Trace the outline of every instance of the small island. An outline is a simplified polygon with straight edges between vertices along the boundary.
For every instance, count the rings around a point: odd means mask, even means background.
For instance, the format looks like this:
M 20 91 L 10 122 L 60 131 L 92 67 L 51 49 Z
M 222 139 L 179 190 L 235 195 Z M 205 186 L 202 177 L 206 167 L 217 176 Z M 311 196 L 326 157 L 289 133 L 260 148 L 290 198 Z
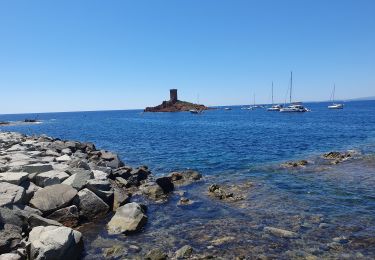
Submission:
M 194 110 L 200 111 L 207 110 L 210 108 L 200 104 L 196 104 L 184 101 L 182 101 L 178 100 L 177 91 L 177 89 L 171 89 L 170 92 L 170 100 L 168 101 L 163 101 L 160 105 L 153 107 L 148 107 L 143 111 L 146 112 L 178 112 Z

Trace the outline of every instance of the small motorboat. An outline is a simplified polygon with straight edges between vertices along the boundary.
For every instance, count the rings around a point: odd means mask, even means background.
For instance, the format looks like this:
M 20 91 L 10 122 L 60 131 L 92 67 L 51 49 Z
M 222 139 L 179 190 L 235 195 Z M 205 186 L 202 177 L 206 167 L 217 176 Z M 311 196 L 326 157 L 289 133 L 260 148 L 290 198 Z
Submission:
M 227 107 L 223 109 L 227 111 L 232 110 L 232 108 Z
M 343 109 L 344 105 L 342 104 L 337 104 L 335 103 L 333 104 L 329 106 L 328 105 L 328 109 Z

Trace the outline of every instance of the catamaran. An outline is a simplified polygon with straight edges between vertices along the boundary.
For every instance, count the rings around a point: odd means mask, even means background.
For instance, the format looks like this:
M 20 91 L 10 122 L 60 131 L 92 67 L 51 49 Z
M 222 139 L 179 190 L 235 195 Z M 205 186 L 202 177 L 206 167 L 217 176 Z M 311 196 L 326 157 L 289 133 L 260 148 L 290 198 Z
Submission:
M 269 108 L 267 108 L 267 111 L 280 111 L 281 107 L 282 108 L 284 107 L 281 105 L 274 105 L 273 89 L 273 81 L 272 84 L 272 106 Z
M 336 103 L 334 102 L 335 96 L 335 83 L 334 86 L 333 91 L 331 95 L 332 105 L 330 105 L 329 104 L 328 109 L 343 109 L 344 105 L 340 103 Z
M 290 86 L 289 94 L 290 94 L 289 98 L 290 104 L 288 107 L 282 108 L 281 107 L 280 112 L 309 112 L 310 110 L 304 107 L 301 102 L 292 102 L 292 95 L 293 79 L 293 75 L 291 71 Z

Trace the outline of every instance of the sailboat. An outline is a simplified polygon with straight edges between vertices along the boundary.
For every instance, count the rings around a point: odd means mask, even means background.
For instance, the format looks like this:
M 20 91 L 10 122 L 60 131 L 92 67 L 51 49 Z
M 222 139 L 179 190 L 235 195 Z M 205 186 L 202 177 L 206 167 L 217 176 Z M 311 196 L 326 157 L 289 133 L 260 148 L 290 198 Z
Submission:
M 202 109 L 198 109 L 195 108 L 188 111 L 191 113 L 194 114 L 202 114 L 204 110 Z M 198 93 L 197 100 L 197 105 L 199 105 L 199 95 Z
M 344 105 L 339 103 L 335 103 L 334 101 L 335 97 L 335 83 L 334 86 L 333 91 L 331 96 L 332 100 L 332 105 L 330 105 L 329 104 L 328 109 L 343 109 L 343 107 Z
M 274 105 L 274 101 L 273 90 L 273 81 L 272 84 L 272 106 L 269 108 L 267 108 L 267 111 L 280 111 L 280 109 L 284 106 L 280 105 Z
M 310 110 L 304 107 L 301 102 L 296 102 L 292 103 L 292 97 L 293 79 L 293 75 L 291 71 L 290 86 L 289 95 L 290 93 L 289 100 L 290 104 L 289 106 L 285 108 L 281 108 L 280 111 L 281 112 L 309 112 Z

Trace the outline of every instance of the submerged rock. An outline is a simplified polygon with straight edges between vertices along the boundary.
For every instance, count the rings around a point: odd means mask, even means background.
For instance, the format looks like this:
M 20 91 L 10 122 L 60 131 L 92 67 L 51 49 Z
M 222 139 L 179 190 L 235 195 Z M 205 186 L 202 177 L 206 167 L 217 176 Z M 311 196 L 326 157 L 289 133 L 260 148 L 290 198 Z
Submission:
M 306 160 L 299 160 L 301 161 L 296 161 L 286 162 L 281 164 L 281 167 L 285 168 L 289 168 L 304 167 L 310 163 Z
M 353 150 L 349 150 L 345 152 L 339 152 L 335 151 L 323 154 L 322 157 L 322 158 L 327 160 L 331 160 L 331 164 L 337 164 L 347 160 L 358 154 L 358 152 Z
M 294 232 L 286 230 L 273 227 L 266 227 L 265 226 L 264 231 L 273 235 L 276 236 L 284 238 L 297 238 L 298 236 L 298 234 Z
M 233 193 L 223 188 L 219 185 L 218 184 L 214 184 L 210 186 L 208 190 L 210 195 L 211 195 L 218 199 L 222 200 L 231 201 L 235 201 L 242 200 L 245 198 L 242 196 L 238 196 Z
M 120 207 L 117 209 L 115 214 L 107 225 L 108 233 L 113 234 L 130 233 L 139 231 L 145 225 L 147 221 L 147 216 L 146 216 L 143 208 L 137 203 L 133 202 Z
M 83 250 L 83 246 L 82 237 L 81 233 L 70 228 L 66 227 L 47 226 L 45 227 L 39 226 L 32 229 L 29 235 L 30 249 L 30 253 L 29 257 L 31 260 L 54 259 L 81 259 L 81 255 Z
M 157 248 L 155 249 L 153 249 L 146 254 L 145 259 L 148 260 L 163 260 L 167 259 L 168 255 L 161 250 L 162 249 Z

